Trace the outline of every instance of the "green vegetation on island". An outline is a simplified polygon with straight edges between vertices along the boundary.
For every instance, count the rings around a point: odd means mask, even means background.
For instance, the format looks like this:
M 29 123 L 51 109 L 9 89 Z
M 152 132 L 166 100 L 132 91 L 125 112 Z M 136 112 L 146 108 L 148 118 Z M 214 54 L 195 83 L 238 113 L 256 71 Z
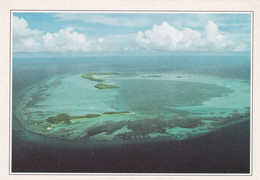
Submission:
M 105 112 L 101 115 L 106 115 L 119 114 L 129 114 L 134 112 L 128 111 L 123 111 L 121 112 Z
M 130 76 L 135 74 L 133 73 L 123 73 L 107 72 L 103 72 L 99 73 L 86 73 L 80 76 L 83 78 L 88 79 L 92 81 L 102 82 L 106 81 L 104 79 L 100 79 L 93 77 L 94 75 L 98 76 L 111 75 L 115 75 Z
M 115 75 L 130 76 L 135 74 L 133 73 L 123 73 L 109 72 L 102 72 L 100 73 L 88 73 L 91 75 L 103 76 L 106 75 Z
M 106 84 L 100 83 L 96 85 L 93 87 L 100 89 L 109 89 L 120 88 L 118 86 L 108 85 Z
M 70 121 L 70 116 L 68 114 L 62 113 L 64 114 L 60 114 L 54 117 L 50 117 L 46 119 L 46 121 L 51 123 L 54 124 L 68 124 L 72 123 Z
M 160 75 L 150 75 L 146 76 L 142 76 L 142 78 L 155 77 L 163 77 Z
M 176 78 L 183 78 L 192 77 L 189 75 L 180 75 L 176 76 Z
M 78 116 L 70 116 L 70 119 L 74 119 L 85 118 L 93 118 L 101 116 L 100 114 L 86 114 L 88 115 Z
M 90 74 L 84 74 L 80 77 L 87 79 L 91 80 L 92 81 L 103 82 L 106 80 L 95 78 Z
M 176 76 L 176 78 L 183 78 L 185 76 Z
M 134 73 L 123 73 L 107 72 L 103 72 L 99 73 L 86 73 L 80 76 L 83 77 L 81 78 L 92 80 L 90 81 L 103 82 L 106 80 L 102 79 L 101 79 L 93 77 L 94 76 L 99 76 L 110 75 L 114 75 L 129 76 L 134 75 Z M 101 83 L 98 84 L 93 87 L 100 89 L 111 89 L 118 88 L 120 87 L 105 84 Z
M 50 117 L 46 119 L 46 123 L 47 122 L 54 124 L 70 124 L 72 119 L 82 119 L 87 118 L 87 119 L 91 118 L 95 118 L 100 116 L 102 115 L 106 115 L 123 114 L 131 114 L 134 112 L 128 111 L 123 111 L 121 112 L 105 112 L 101 114 L 90 114 L 79 116 L 71 116 L 67 114 L 63 113 L 62 114 L 58 114 L 58 115 L 54 117 Z

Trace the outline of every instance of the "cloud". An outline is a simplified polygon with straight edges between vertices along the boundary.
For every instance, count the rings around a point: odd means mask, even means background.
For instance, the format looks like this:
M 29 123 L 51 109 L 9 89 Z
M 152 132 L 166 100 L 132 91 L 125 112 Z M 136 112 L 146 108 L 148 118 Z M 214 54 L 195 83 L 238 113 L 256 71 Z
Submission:
M 42 36 L 43 42 L 43 47 L 44 51 L 53 52 L 65 52 L 70 51 L 74 52 L 89 51 L 91 47 L 91 41 L 87 39 L 85 35 L 80 33 L 75 32 L 72 27 L 67 27 L 69 28 L 59 30 L 57 33 L 46 33 L 46 34 Z
M 20 36 L 30 36 L 37 35 L 41 33 L 41 31 L 35 30 L 33 30 L 29 29 L 27 21 L 25 19 L 14 16 L 13 17 L 13 35 Z
M 92 51 L 105 52 L 118 52 L 133 51 L 133 50 L 136 45 L 135 38 L 135 34 L 124 34 L 122 35 L 113 35 L 96 38 L 93 39 L 93 47 Z
M 75 32 L 73 28 L 69 27 L 64 29 L 62 29 L 55 33 L 46 33 L 36 30 L 31 30 L 28 26 L 27 21 L 22 18 L 19 18 L 13 15 L 13 51 L 16 52 L 68 52 L 66 51 L 73 52 L 85 52 L 90 51 L 92 41 L 87 39 L 85 35 L 81 33 Z
M 196 30 L 189 28 L 184 28 L 180 29 L 170 25 L 165 21 L 159 25 L 155 25 L 150 29 L 130 34 L 122 34 L 93 37 L 87 36 L 86 34 L 77 32 L 73 27 L 68 27 L 61 29 L 54 33 L 45 32 L 34 29 L 30 29 L 26 20 L 24 19 L 13 16 L 13 51 L 16 52 L 123 52 L 140 52 L 147 51 L 147 52 L 156 50 L 173 52 L 178 51 L 184 52 L 189 51 L 194 51 L 202 52 L 200 51 L 221 52 L 241 52 L 250 50 L 250 37 L 243 35 L 243 38 L 242 38 L 231 33 L 224 33 L 220 31 L 217 25 L 212 21 L 208 21 L 203 30 Z M 66 16 L 67 19 L 72 18 L 74 17 Z M 110 23 L 115 22 L 111 20 Z
M 138 32 L 136 39 L 137 43 L 143 47 L 149 49 L 168 50 L 172 51 L 177 50 L 183 50 L 189 48 L 201 39 L 201 34 L 197 31 L 188 28 L 184 28 L 183 31 L 178 31 L 175 27 L 171 26 L 166 22 L 164 22 L 160 25 L 154 25 L 152 29 L 153 30 L 148 30 L 144 32 Z
M 27 21 L 22 18 L 19 18 L 15 16 L 13 16 L 13 39 L 13 49 L 16 51 L 23 51 L 26 49 L 28 49 L 30 53 L 31 52 L 39 51 L 41 45 L 39 39 L 40 41 L 40 36 L 42 33 L 41 31 L 37 30 L 31 30 L 28 26 L 28 25 Z
M 234 50 L 235 52 L 239 52 L 248 51 L 249 50 L 249 46 L 248 48 L 245 43 L 242 43 L 238 44 L 238 45 Z
M 152 29 L 142 32 L 138 32 L 136 36 L 136 41 L 139 46 L 146 49 L 153 50 L 179 51 L 236 51 L 241 50 L 241 51 L 245 49 L 245 43 L 243 46 L 240 44 L 238 45 L 233 43 L 231 39 L 220 32 L 217 25 L 212 21 L 208 21 L 207 25 L 205 26 L 204 31 L 199 32 L 199 31 L 188 28 L 183 28 L 183 30 L 177 30 L 174 26 L 170 26 L 167 22 L 164 22 L 160 25 L 154 25 Z M 242 48 L 238 48 L 241 46 Z
M 210 49 L 211 47 L 213 51 L 214 49 L 218 50 L 224 50 L 226 48 L 230 48 L 228 47 L 232 46 L 232 41 L 230 40 L 219 32 L 218 26 L 213 22 L 212 21 L 208 21 L 208 23 L 205 28 L 206 40 L 205 46 L 206 44 Z
M 24 19 L 13 16 L 13 51 L 16 52 L 91 52 L 103 52 L 105 51 L 110 52 L 114 52 L 125 51 L 126 46 L 132 46 L 128 43 L 134 43 L 134 34 L 130 35 L 116 35 L 101 37 L 87 37 L 85 34 L 76 32 L 72 27 L 61 29 L 57 32 L 53 33 L 45 32 L 45 33 L 37 30 L 33 30 L 28 27 L 28 22 Z M 133 49 L 130 48 L 126 50 Z
M 75 13 L 58 13 L 53 17 L 58 18 L 55 20 L 60 21 L 66 21 L 77 20 L 82 21 L 86 23 L 90 23 L 101 24 L 119 26 L 134 27 L 139 26 L 137 27 L 142 27 L 149 23 L 147 20 L 147 19 L 138 18 L 138 19 L 129 18 L 120 16 L 112 17 L 111 15 L 107 14 L 93 14 L 87 13 L 89 14 Z

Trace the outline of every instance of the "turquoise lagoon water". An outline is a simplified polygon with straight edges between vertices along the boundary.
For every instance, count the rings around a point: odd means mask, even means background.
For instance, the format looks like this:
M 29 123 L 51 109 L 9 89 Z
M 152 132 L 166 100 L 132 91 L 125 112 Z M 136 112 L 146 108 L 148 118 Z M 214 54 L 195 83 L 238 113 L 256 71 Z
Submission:
M 62 140 L 83 140 L 89 143 L 129 143 L 141 141 L 183 140 L 214 131 L 238 122 L 250 120 L 250 58 L 241 56 L 237 57 L 181 57 L 90 57 L 17 58 L 13 59 L 13 112 L 22 127 L 33 133 Z M 46 122 L 47 118 L 63 113 L 73 116 L 82 116 L 88 114 L 101 114 L 105 112 L 120 112 L 129 111 L 133 113 L 106 115 L 93 118 L 80 118 L 71 120 L 71 124 L 54 124 Z M 107 72 L 134 73 L 130 75 L 112 75 L 94 76 L 105 80 L 106 84 L 118 86 L 118 89 L 98 89 L 94 87 L 98 82 L 88 80 L 81 77 L 82 73 Z

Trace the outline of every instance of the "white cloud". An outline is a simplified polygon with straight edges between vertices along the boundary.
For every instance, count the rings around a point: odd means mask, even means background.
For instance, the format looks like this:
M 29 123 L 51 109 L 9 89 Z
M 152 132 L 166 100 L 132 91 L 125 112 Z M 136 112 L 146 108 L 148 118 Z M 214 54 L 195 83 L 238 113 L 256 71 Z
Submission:
M 37 52 L 41 51 L 44 52 L 67 52 L 67 51 L 71 52 L 90 51 L 91 47 L 91 42 L 93 41 L 87 39 L 85 35 L 74 31 L 73 28 L 69 27 L 65 29 L 62 29 L 55 33 L 44 33 L 37 30 L 31 30 L 28 26 L 27 21 L 22 18 L 19 18 L 13 15 L 13 51 L 18 52 Z
M 22 18 L 19 18 L 13 15 L 13 51 L 16 52 L 88 52 L 92 51 L 97 52 L 105 52 L 103 51 L 115 52 L 124 51 L 125 47 L 129 46 L 129 42 L 134 41 L 134 35 L 118 35 L 103 37 L 96 37 L 98 38 L 91 37 L 87 37 L 85 34 L 76 32 L 73 27 L 68 27 L 64 29 L 60 29 L 58 32 L 52 33 L 47 32 L 47 33 L 42 32 L 37 30 L 31 30 L 28 26 L 27 21 Z
M 57 19 L 57 21 L 64 21 L 79 20 L 84 22 L 87 23 L 104 24 L 109 25 L 122 26 L 131 27 L 135 27 L 137 26 L 142 27 L 150 23 L 147 19 L 141 19 L 143 18 L 136 19 L 118 16 L 117 17 L 113 17 L 109 15 L 101 14 L 93 14 L 87 13 L 89 14 L 75 13 L 59 13 L 55 14 L 55 16 Z
M 104 40 L 103 38 L 98 38 L 98 42 L 102 43 Z
M 75 32 L 72 27 L 67 27 L 69 28 L 59 30 L 57 33 L 46 33 L 46 34 L 42 36 L 43 42 L 43 48 L 45 51 L 52 52 L 65 52 L 69 51 L 76 52 L 85 51 L 89 51 L 91 47 L 91 41 L 87 39 L 85 35 L 80 33 Z
M 148 49 L 171 50 L 169 51 L 179 50 L 183 50 L 188 48 L 192 48 L 192 45 L 196 45 L 196 43 L 200 41 L 201 37 L 201 33 L 197 31 L 187 28 L 185 28 L 181 31 L 180 31 L 174 27 L 169 25 L 167 22 L 164 22 L 160 25 L 154 25 L 152 29 L 153 30 L 148 30 L 144 32 L 138 32 L 136 39 L 139 44 L 143 47 L 144 47 Z
M 126 47 L 125 46 L 124 51 L 129 52 L 130 50 L 130 52 L 134 51 L 134 49 L 130 47 Z
M 14 16 L 13 17 L 13 35 L 24 36 L 28 36 L 37 35 L 41 33 L 40 31 L 36 30 L 32 30 L 28 28 L 28 24 L 27 21 L 22 18 L 21 18 Z
M 228 48 L 233 45 L 232 44 L 231 40 L 230 40 L 219 32 L 218 26 L 213 22 L 211 21 L 210 20 L 205 28 L 206 37 L 206 41 L 207 39 L 206 45 L 214 50 L 214 49 L 219 50 L 225 50 L 223 49 Z
M 41 31 L 35 30 L 31 30 L 28 26 L 28 25 L 27 21 L 22 18 L 19 18 L 15 16 L 13 16 L 13 47 L 14 51 L 22 51 L 26 49 L 30 52 L 40 51 L 39 50 L 41 45 L 39 41 L 40 37 L 40 36 L 42 33 Z
M 128 51 L 132 51 L 134 46 L 136 46 L 135 38 L 135 34 L 124 34 L 122 35 L 113 35 L 101 37 L 97 38 L 98 39 L 93 39 L 94 43 L 93 42 L 94 47 L 93 51 L 104 52 L 123 52 L 127 50 Z
M 238 44 L 236 48 L 233 50 L 236 52 L 241 52 L 249 50 L 249 49 L 246 45 L 245 43 L 242 43 Z
M 174 26 L 170 26 L 167 22 L 164 22 L 160 25 L 154 25 L 152 29 L 142 32 L 138 32 L 136 36 L 136 41 L 139 46 L 148 49 L 164 50 L 173 51 L 224 51 L 228 50 L 235 51 L 237 45 L 232 42 L 229 38 L 223 35 L 219 30 L 217 25 L 212 21 L 208 21 L 208 22 L 204 30 L 200 32 L 196 30 L 193 30 L 189 28 L 185 28 L 181 30 L 176 29 Z M 238 48 L 241 49 L 243 48 Z
M 209 21 L 205 27 L 204 30 L 200 31 L 188 28 L 178 29 L 174 26 L 170 26 L 166 21 L 159 25 L 154 25 L 151 29 L 141 32 L 130 34 L 112 35 L 100 37 L 89 37 L 82 33 L 77 32 L 74 28 L 68 27 L 60 30 L 54 33 L 44 32 L 37 30 L 30 29 L 26 20 L 15 16 L 13 16 L 13 51 L 16 52 L 123 52 L 136 52 L 141 51 L 141 49 L 151 50 L 174 51 L 229 51 L 240 52 L 249 50 L 248 44 L 248 37 L 243 38 L 247 40 L 241 40 L 240 36 L 232 36 L 232 34 L 225 34 L 219 31 L 218 26 L 213 21 Z M 116 21 L 107 19 L 109 23 L 119 23 Z M 67 19 L 74 17 L 66 16 Z

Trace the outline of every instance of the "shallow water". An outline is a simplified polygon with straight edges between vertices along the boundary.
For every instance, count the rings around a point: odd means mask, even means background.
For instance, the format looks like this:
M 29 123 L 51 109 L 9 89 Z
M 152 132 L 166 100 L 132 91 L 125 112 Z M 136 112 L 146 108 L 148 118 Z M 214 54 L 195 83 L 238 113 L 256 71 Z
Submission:
M 134 57 L 106 57 L 101 58 L 80 58 L 76 60 L 62 59 L 50 60 L 46 58 L 38 58 L 38 62 L 32 59 L 14 59 L 13 76 L 13 117 L 13 148 L 26 149 L 26 144 L 37 144 L 43 146 L 69 145 L 74 147 L 101 148 L 123 146 L 127 147 L 131 144 L 155 143 L 173 141 L 183 141 L 187 139 L 199 138 L 211 132 L 217 132 L 224 128 L 249 121 L 250 117 L 250 80 L 248 74 L 250 74 L 250 66 L 245 66 L 248 62 L 248 57 L 225 57 L 220 60 L 212 58 L 207 64 L 204 57 L 200 60 L 188 57 L 167 57 L 165 63 L 160 63 L 162 58 Z M 131 72 L 136 74 L 129 76 L 101 76 L 97 78 L 106 79 L 105 83 L 121 87 L 117 89 L 100 90 L 94 87 L 98 82 L 88 80 L 80 77 L 82 73 L 90 72 Z M 46 123 L 47 118 L 62 113 L 77 116 L 95 113 L 100 114 L 112 111 L 130 111 L 135 113 L 127 114 L 108 115 L 86 119 L 73 119 L 70 124 L 57 124 Z M 223 59 L 227 61 L 224 65 L 220 63 Z M 19 122 L 14 119 L 16 115 Z M 130 59 L 134 61 L 135 65 Z
M 33 132 L 52 137 L 70 139 L 88 139 L 92 141 L 126 141 L 160 139 L 168 138 L 179 139 L 189 138 L 193 136 L 214 130 L 222 126 L 245 120 L 249 113 L 250 96 L 249 91 L 249 84 L 233 79 L 203 76 L 204 75 L 184 75 L 160 74 L 160 77 L 144 76 L 143 72 L 129 76 L 115 75 L 97 76 L 104 79 L 105 83 L 115 85 L 120 88 L 112 89 L 99 89 L 94 87 L 98 82 L 82 78 L 80 74 L 54 77 L 43 82 L 23 95 L 23 98 L 16 105 L 15 114 L 20 120 L 24 127 Z M 70 124 L 51 123 L 46 119 L 65 113 L 71 116 L 83 116 L 89 114 L 102 114 L 106 112 L 123 112 L 126 111 L 132 113 L 114 114 L 90 118 L 78 118 L 70 119 Z M 240 105 L 229 100 L 241 101 Z M 223 99 L 230 99 L 224 102 Z M 241 88 L 245 91 L 240 92 Z

